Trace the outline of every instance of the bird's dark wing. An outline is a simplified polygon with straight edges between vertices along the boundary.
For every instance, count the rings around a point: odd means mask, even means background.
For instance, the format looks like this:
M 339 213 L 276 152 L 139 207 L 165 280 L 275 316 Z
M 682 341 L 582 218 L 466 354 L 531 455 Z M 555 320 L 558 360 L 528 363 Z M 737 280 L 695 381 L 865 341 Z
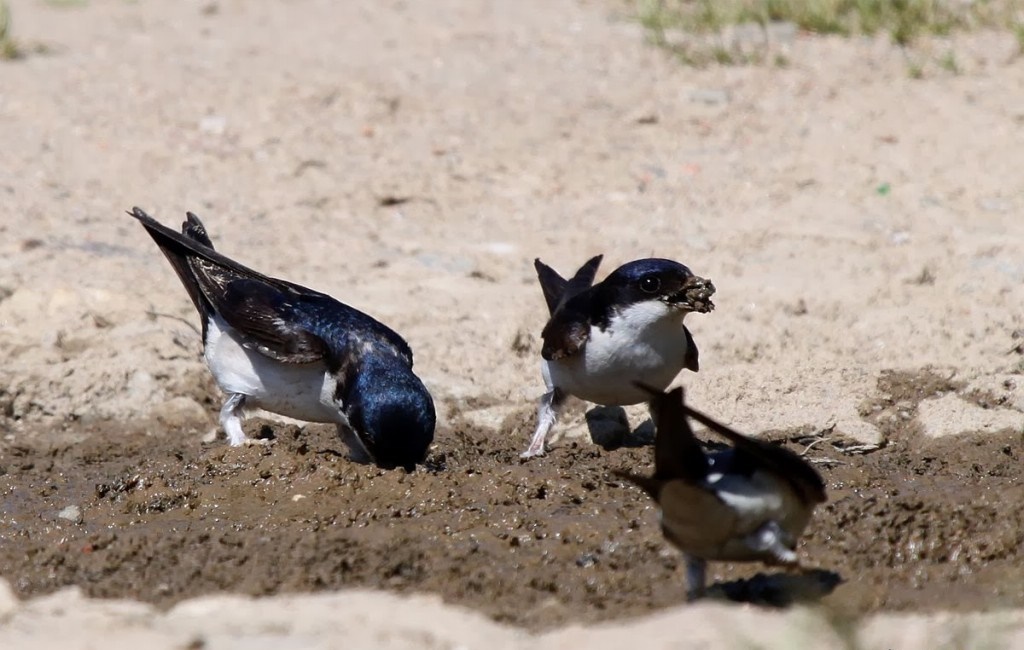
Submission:
M 535 264 L 551 317 L 542 332 L 542 357 L 548 361 L 569 357 L 577 353 L 588 340 L 591 322 L 591 316 L 587 307 L 588 301 L 585 295 L 592 286 L 595 275 L 603 256 L 599 255 L 588 260 L 569 281 L 562 278 L 552 269 L 537 259 Z
M 308 330 L 309 325 L 296 310 L 296 304 L 302 297 L 252 278 L 232 278 L 217 267 L 209 267 L 200 275 L 205 294 L 214 296 L 213 305 L 217 312 L 242 338 L 244 345 L 268 357 L 284 363 L 309 363 L 328 359 L 330 352 L 328 344 L 319 336 Z M 199 267 L 208 266 L 203 262 L 198 262 Z
M 755 468 L 763 468 L 791 484 L 807 503 L 816 504 L 826 501 L 825 485 L 819 473 L 808 463 L 792 451 L 764 441 L 748 437 L 698 411 L 683 404 L 684 414 L 699 422 L 735 445 L 737 457 L 733 462 L 747 464 Z
M 687 346 L 684 361 L 684 367 L 693 372 L 698 372 L 699 368 L 699 352 L 691 333 L 684 325 L 683 327 L 683 331 L 686 338 Z
M 341 354 L 356 358 L 361 357 L 364 351 L 372 350 L 379 353 L 389 351 L 402 360 L 410 369 L 413 365 L 413 353 L 407 342 L 396 332 L 381 322 L 362 312 L 323 294 L 312 296 L 303 296 L 297 308 L 301 313 L 301 321 L 308 323 L 309 331 L 315 333 L 330 344 L 332 355 Z M 328 363 L 336 361 L 332 356 Z M 301 289 L 300 285 L 293 285 Z
M 589 338 L 590 322 L 588 315 L 567 305 L 564 305 L 555 312 L 542 331 L 542 357 L 549 361 L 569 357 L 576 354 L 585 344 Z
M 567 280 L 561 276 L 549 266 L 541 262 L 539 258 L 535 259 L 534 264 L 549 312 L 552 316 L 563 303 L 571 297 L 592 286 L 595 275 L 603 256 L 599 255 L 587 261 L 576 273 L 571 279 Z
M 403 360 L 410 369 L 413 364 L 413 353 L 406 341 L 390 328 L 369 316 L 324 294 L 309 291 L 299 285 L 288 283 L 273 285 L 253 279 L 242 278 L 230 280 L 221 291 L 212 286 L 208 291 L 218 296 L 214 304 L 220 316 L 243 337 L 244 344 L 269 357 L 285 363 L 306 363 L 323 360 L 332 371 L 348 366 L 357 367 L 364 354 L 371 351 L 375 354 L 391 354 Z M 202 275 L 211 285 L 219 278 L 215 270 Z
M 360 325 L 362 319 L 375 322 L 372 318 L 336 301 L 331 297 L 282 280 L 266 276 L 216 252 L 200 218 L 190 212 L 180 234 L 160 223 L 135 207 L 129 214 L 139 220 L 171 263 L 203 318 L 204 341 L 206 337 L 207 319 L 216 314 L 241 336 L 246 346 L 276 360 L 288 363 L 306 363 L 323 360 L 334 363 L 330 355 L 336 356 L 344 346 L 330 346 L 325 339 L 314 332 L 317 321 L 306 314 L 308 303 L 319 304 L 330 301 L 338 311 L 354 313 L 353 317 Z M 412 359 L 408 344 L 382 325 L 383 330 L 398 340 L 389 341 Z
M 268 277 L 244 266 L 215 251 L 205 228 L 194 214 L 189 213 L 187 221 L 182 224 L 182 233 L 177 232 L 161 224 L 147 214 L 142 209 L 135 207 L 128 213 L 141 223 L 168 259 L 192 297 L 194 289 L 198 289 L 196 276 L 199 265 L 192 263 L 202 261 L 202 268 L 220 268 L 233 277 L 255 279 L 277 286 L 288 286 L 288 284 Z M 200 312 L 204 311 L 204 306 L 193 297 Z

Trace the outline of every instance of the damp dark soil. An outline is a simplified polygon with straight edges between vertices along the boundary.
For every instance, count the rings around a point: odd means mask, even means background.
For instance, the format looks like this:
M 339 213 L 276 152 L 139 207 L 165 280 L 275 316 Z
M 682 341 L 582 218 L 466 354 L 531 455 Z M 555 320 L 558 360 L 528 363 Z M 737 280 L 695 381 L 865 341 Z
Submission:
M 202 443 L 198 432 L 138 432 L 83 426 L 59 443 L 4 442 L 0 448 L 0 572 L 21 596 L 34 596 L 75 584 L 96 597 L 128 597 L 167 606 L 185 598 L 218 591 L 260 595 L 366 587 L 401 592 L 430 592 L 508 623 L 534 628 L 639 615 L 685 601 L 682 559 L 660 536 L 656 513 L 646 496 L 610 475 L 613 468 L 647 469 L 652 448 L 632 445 L 608 450 L 589 443 L 558 444 L 547 456 L 522 463 L 518 456 L 530 433 L 534 409 L 527 404 L 497 431 L 479 430 L 457 416 L 438 435 L 428 464 L 413 473 L 351 463 L 331 427 L 270 424 L 276 437 L 271 445 L 229 449 L 224 442 Z M 928 440 L 919 435 L 913 418 L 919 399 L 958 387 L 930 374 L 889 374 L 879 379 L 879 396 L 866 396 L 864 414 L 883 423 L 889 444 L 868 454 L 853 454 L 823 432 L 770 434 L 816 463 L 826 479 L 830 501 L 819 509 L 800 548 L 803 565 L 816 569 L 802 576 L 751 564 L 711 564 L 715 596 L 778 605 L 798 598 L 813 599 L 852 615 L 879 610 L 975 610 L 1024 605 L 1024 441 L 1020 432 Z

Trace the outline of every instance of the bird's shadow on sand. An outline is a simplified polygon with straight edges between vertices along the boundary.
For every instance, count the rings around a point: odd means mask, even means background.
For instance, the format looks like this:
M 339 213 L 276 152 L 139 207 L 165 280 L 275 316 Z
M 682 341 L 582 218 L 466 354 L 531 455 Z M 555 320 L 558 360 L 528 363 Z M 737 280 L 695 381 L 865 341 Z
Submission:
M 607 451 L 623 448 L 636 448 L 654 445 L 656 430 L 650 417 L 631 430 L 625 409 L 619 406 L 597 406 L 586 412 L 585 417 L 592 442 Z M 719 452 L 730 449 L 730 445 L 714 439 L 707 439 L 706 431 L 698 430 L 696 436 L 707 453 Z
M 717 583 L 707 589 L 707 599 L 747 603 L 770 608 L 785 608 L 795 604 L 816 602 L 832 593 L 844 580 L 837 572 L 821 569 L 809 569 L 798 572 L 780 572 L 769 574 L 759 573 L 749 578 Z
M 592 441 L 606 451 L 627 447 L 640 447 L 654 445 L 655 429 L 651 420 L 647 420 L 638 426 L 635 430 L 631 430 L 626 411 L 620 406 L 597 406 L 586 412 L 585 417 Z

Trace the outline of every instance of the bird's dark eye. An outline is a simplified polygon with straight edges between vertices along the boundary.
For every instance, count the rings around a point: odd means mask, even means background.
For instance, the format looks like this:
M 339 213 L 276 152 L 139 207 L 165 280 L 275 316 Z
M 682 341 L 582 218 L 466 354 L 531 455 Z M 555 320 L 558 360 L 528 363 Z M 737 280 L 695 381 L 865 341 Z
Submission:
M 651 294 L 655 293 L 660 289 L 661 285 L 660 279 L 656 276 L 652 275 L 648 275 L 641 278 L 639 284 L 640 288 L 643 292 Z

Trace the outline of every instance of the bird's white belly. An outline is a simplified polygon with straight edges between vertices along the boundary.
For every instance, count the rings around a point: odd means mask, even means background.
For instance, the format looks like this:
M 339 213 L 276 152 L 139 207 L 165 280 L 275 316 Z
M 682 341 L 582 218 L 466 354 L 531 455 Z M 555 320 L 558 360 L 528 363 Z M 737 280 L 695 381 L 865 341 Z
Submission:
M 707 484 L 736 515 L 736 535 L 749 535 L 769 521 L 775 521 L 789 538 L 795 541 L 802 533 L 810 519 L 811 509 L 798 497 L 788 482 L 767 472 L 757 471 L 748 477 L 726 474 L 709 474 Z
M 595 327 L 581 352 L 566 358 L 544 362 L 543 372 L 551 381 L 551 385 L 585 400 L 604 405 L 625 405 L 646 402 L 651 396 L 633 383 L 639 380 L 657 390 L 665 390 L 684 367 L 688 344 L 682 325 L 682 318 L 661 318 L 649 323 L 625 313 L 604 332 Z
M 261 409 L 300 420 L 315 422 L 345 423 L 346 419 L 334 398 L 336 381 L 323 363 L 289 364 L 278 362 L 242 345 L 232 329 L 222 319 L 215 317 L 209 324 L 204 354 L 207 364 L 217 383 L 225 393 L 246 395 L 246 406 Z

